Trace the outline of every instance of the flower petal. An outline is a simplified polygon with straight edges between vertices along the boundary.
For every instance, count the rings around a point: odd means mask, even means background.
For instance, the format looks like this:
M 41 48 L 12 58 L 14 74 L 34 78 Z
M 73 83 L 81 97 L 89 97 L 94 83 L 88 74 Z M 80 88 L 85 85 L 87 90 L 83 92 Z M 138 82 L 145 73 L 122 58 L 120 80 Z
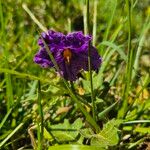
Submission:
M 66 35 L 66 44 L 67 46 L 71 46 L 71 48 L 80 48 L 82 45 L 87 44 L 88 44 L 89 40 L 90 42 L 92 38 L 90 37 L 92 36 L 86 35 L 88 36 L 84 36 L 82 32 L 73 32 Z
M 47 45 L 59 67 L 60 74 L 67 80 L 74 81 L 78 78 L 78 75 L 82 69 L 88 71 L 88 51 L 89 41 L 91 41 L 92 37 L 88 35 L 86 36 L 81 32 L 73 32 L 66 35 L 62 34 L 63 33 L 52 31 L 54 30 L 50 30 L 47 32 L 43 32 L 41 35 L 45 41 Z M 37 54 L 35 55 L 34 60 L 35 62 L 45 68 L 51 67 L 55 67 L 54 66 L 49 56 L 46 51 L 43 41 L 40 37 L 38 43 L 41 48 Z M 95 71 L 97 71 L 99 68 L 102 61 L 95 47 L 91 46 L 91 69 Z M 63 52 L 67 50 L 69 50 L 70 54 L 66 53 Z M 69 61 L 66 60 L 67 57 L 69 57 Z
M 34 62 L 38 64 L 42 67 L 44 68 L 53 67 L 54 66 L 49 57 L 49 56 L 44 48 L 41 48 L 37 54 L 36 54 L 34 58 Z

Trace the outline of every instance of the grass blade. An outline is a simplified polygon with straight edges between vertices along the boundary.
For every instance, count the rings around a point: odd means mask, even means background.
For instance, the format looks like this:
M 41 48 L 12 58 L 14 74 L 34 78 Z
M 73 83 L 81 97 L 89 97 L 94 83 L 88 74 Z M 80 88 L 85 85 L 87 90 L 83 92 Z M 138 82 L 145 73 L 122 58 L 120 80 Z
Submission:
M 61 150 L 59 149 L 64 150 L 104 150 L 104 148 L 97 146 L 93 146 L 79 145 L 62 145 L 60 146 L 53 146 L 49 147 L 49 149 L 47 150 Z
M 98 119 L 104 118 L 102 117 L 105 115 L 111 110 L 115 107 L 118 102 L 117 100 L 115 103 L 114 103 L 103 111 L 98 114 Z
M 6 73 L 18 76 L 20 78 L 25 78 L 31 80 L 39 80 L 43 83 L 49 83 L 49 84 L 58 88 L 60 88 L 58 86 L 53 84 L 51 80 L 40 77 L 35 76 L 30 74 L 25 73 L 21 73 L 13 70 L 2 68 L 0 68 L 0 72 Z
M 117 6 L 117 0 L 109 1 L 113 4 L 111 4 L 111 11 L 110 18 L 108 23 L 107 28 L 104 35 L 103 41 L 107 41 L 108 37 L 112 24 L 112 23 L 115 13 Z M 103 54 L 104 49 L 104 45 L 101 50 L 101 54 Z
M 10 69 L 9 68 L 9 64 L 8 60 L 10 53 L 9 55 L 9 50 L 6 44 L 6 42 L 7 40 L 5 35 L 3 34 L 6 34 L 6 29 L 5 31 L 6 22 L 4 25 L 4 17 L 2 4 L 1 0 L 0 1 L 0 13 L 1 29 L 1 36 L 3 37 L 3 41 L 4 45 L 3 43 L 2 47 L 4 54 L 5 60 L 4 58 L 6 68 Z M 13 104 L 14 103 L 13 94 L 13 89 L 12 84 L 11 75 L 7 73 L 5 73 L 6 87 L 7 104 L 7 111 L 9 111 L 9 110 Z M 8 21 L 7 19 L 9 18 L 5 19 Z
M 128 15 L 128 62 L 126 68 L 125 79 L 125 83 L 123 91 L 123 98 L 122 96 L 123 103 L 121 108 L 118 113 L 118 118 L 125 118 L 126 110 L 127 112 L 128 101 L 128 97 L 131 85 L 132 70 L 133 68 L 134 54 L 133 56 L 134 52 L 133 49 L 131 47 L 131 25 L 132 9 L 132 4 L 130 0 L 126 0 L 126 4 Z
M 3 119 L 0 124 L 0 131 L 1 129 L 9 116 L 12 112 L 12 110 L 14 109 L 10 108 L 7 113 Z
M 96 38 L 97 24 L 97 10 L 98 0 L 94 0 L 94 10 L 93 23 L 93 46 L 95 46 L 96 42 Z
M 47 31 L 47 28 L 42 25 L 34 15 L 29 9 L 25 3 L 23 4 L 22 5 L 23 9 L 27 12 L 32 19 L 39 27 L 39 28 L 45 32 Z
M 94 95 L 93 84 L 92 72 L 91 65 L 91 47 L 90 49 L 91 45 L 91 43 L 89 40 L 88 47 L 88 65 L 89 75 L 90 83 L 91 93 L 92 107 L 92 112 L 93 118 L 96 122 L 96 108 Z M 87 20 L 87 29 L 88 35 L 90 33 L 89 20 L 90 22 L 89 17 L 89 0 L 86 0 L 86 6 Z
M 132 75 L 132 79 L 134 79 L 134 77 L 135 77 L 139 67 L 139 64 L 140 56 L 142 52 L 143 43 L 145 42 L 146 35 L 148 31 L 150 28 L 150 16 L 148 16 L 146 20 L 147 20 L 145 24 L 144 23 L 143 32 L 141 34 L 139 44 L 137 49 L 137 53 L 136 54 L 133 68 L 134 68 Z
M 38 137 L 38 150 L 42 150 L 42 147 L 43 143 L 42 145 L 43 141 L 42 143 L 43 139 L 43 132 L 44 128 L 43 121 L 43 113 L 41 101 L 42 100 L 41 93 L 41 88 L 40 81 L 38 81 L 38 97 L 37 101 L 38 105 L 39 117 L 39 119 L 37 123 L 38 124 L 37 129 L 38 135 L 37 133 Z
M 135 124 L 146 123 L 150 123 L 150 120 L 134 120 L 132 121 L 125 122 L 122 124 Z
M 2 148 L 2 147 L 14 134 L 21 128 L 23 128 L 21 127 L 25 124 L 24 123 L 20 123 L 7 137 L 1 142 L 0 143 L 0 148 Z

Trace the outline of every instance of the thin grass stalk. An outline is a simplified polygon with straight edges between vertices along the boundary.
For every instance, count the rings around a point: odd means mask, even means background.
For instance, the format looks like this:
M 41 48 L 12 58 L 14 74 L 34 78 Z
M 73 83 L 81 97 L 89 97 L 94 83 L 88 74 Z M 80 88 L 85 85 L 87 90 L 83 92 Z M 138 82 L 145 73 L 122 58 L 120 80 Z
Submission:
M 98 1 L 96 0 L 94 0 L 94 9 L 93 22 L 93 46 L 97 45 L 96 44 L 96 38 L 97 24 L 97 9 Z
M 47 28 L 42 25 L 34 15 L 29 9 L 25 3 L 22 4 L 23 9 L 27 12 L 32 19 L 33 21 L 34 19 L 34 21 L 39 27 L 39 28 L 45 32 L 47 31 Z
M 22 73 L 12 70 L 3 68 L 0 68 L 0 72 L 6 73 L 18 76 L 18 78 L 24 78 L 32 80 L 38 80 L 43 83 L 49 83 L 50 85 L 55 87 L 59 89 L 59 86 L 58 86 L 54 84 L 48 79 L 46 79 L 42 77 L 38 77 L 30 74 Z
M 9 116 L 12 112 L 13 109 L 11 107 L 9 110 L 0 123 L 0 131 L 1 129 L 5 123 Z
M 7 40 L 6 39 L 5 30 L 5 26 L 4 22 L 5 22 L 4 20 L 3 9 L 1 0 L 0 1 L 0 21 L 1 29 L 0 33 L 3 38 L 4 44 L 5 45 L 2 45 L 3 50 L 4 48 L 3 52 L 4 50 L 5 64 L 6 68 L 10 69 L 9 68 L 9 63 L 8 61 L 9 53 L 7 49 L 6 44 L 5 44 Z M 6 88 L 7 104 L 7 110 L 9 113 L 9 110 L 14 103 L 13 94 L 13 89 L 12 84 L 11 75 L 7 73 L 5 73 Z
M 114 16 L 116 11 L 117 5 L 117 0 L 113 0 L 114 4 L 111 11 L 110 18 L 108 23 L 107 28 L 104 35 L 103 41 L 107 41 L 108 39 L 108 38 L 110 31 L 113 21 Z M 104 47 L 105 49 L 104 45 L 101 50 L 101 53 L 103 56 L 104 52 Z
M 68 23 L 68 32 L 71 32 L 72 29 L 71 24 L 71 19 L 69 18 L 67 19 Z
M 115 13 L 117 5 L 117 0 L 114 0 L 115 4 L 112 9 L 111 15 L 109 20 L 108 24 L 104 37 L 103 41 L 107 41 L 108 37 L 112 24 Z
M 150 28 L 150 16 L 147 16 L 146 21 L 144 22 L 146 22 L 143 27 L 142 33 L 140 37 L 139 45 L 138 46 L 136 55 L 133 68 L 134 68 L 132 75 L 132 79 L 134 79 L 135 75 L 136 76 L 139 66 L 140 57 L 142 52 L 143 45 L 145 41 L 146 35 L 148 31 Z
M 13 93 L 12 83 L 11 79 L 11 75 L 6 73 L 5 75 L 6 81 L 6 88 L 7 102 L 7 111 L 9 111 L 9 110 L 12 106 L 14 104 Z M 7 69 L 9 65 L 8 64 L 6 60 L 6 63 Z
M 107 67 L 107 64 L 108 65 L 112 54 L 111 50 L 111 46 L 107 45 L 109 46 L 106 50 L 103 56 L 103 62 L 101 66 L 101 68 L 98 74 L 98 80 L 99 86 L 97 87 L 101 87 L 103 83 L 104 72 Z M 120 25 L 119 26 L 117 30 L 116 30 L 112 36 L 111 41 L 113 43 L 117 37 L 117 36 L 119 32 L 123 26 L 122 24 Z M 105 63 L 106 65 L 104 65 Z
M 3 34 L 4 28 L 4 22 L 3 11 L 2 4 L 2 0 L 0 0 L 0 18 L 1 30 L 1 34 Z
M 90 83 L 91 93 L 92 107 L 92 115 L 95 121 L 96 121 L 96 109 L 94 97 L 93 84 L 92 72 L 91 67 L 91 50 L 90 45 L 91 47 L 91 43 L 89 40 L 88 47 L 88 67 L 89 71 Z M 87 29 L 88 35 L 90 33 L 89 28 L 89 0 L 86 0 L 86 6 L 87 12 L 86 10 L 87 14 L 87 27 L 88 31 Z
M 135 120 L 131 121 L 123 122 L 123 124 L 137 124 L 146 123 L 150 123 L 150 120 Z
M 147 138 L 148 137 L 144 137 L 134 143 L 130 143 L 128 149 L 134 149 L 132 148 L 136 146 L 137 149 L 137 145 L 138 147 L 141 143 L 145 143 L 144 142 Z
M 126 0 L 126 4 L 128 16 L 128 59 L 125 75 L 125 83 L 123 91 L 123 104 L 121 109 L 120 110 L 118 116 L 119 114 L 119 118 L 125 118 L 128 105 L 128 99 L 131 83 L 132 74 L 133 64 L 133 59 L 134 61 L 133 54 L 133 49 L 131 47 L 131 23 L 132 9 L 132 5 L 131 0 Z
M 38 105 L 39 116 L 38 125 L 38 131 L 37 129 L 38 135 L 38 150 L 42 150 L 42 147 L 43 143 L 42 145 L 43 141 L 43 132 L 44 128 L 43 121 L 43 113 L 41 101 L 42 100 L 41 95 L 41 85 L 39 80 L 38 82 L 38 97 L 37 101 Z
M 85 2 L 83 6 L 83 15 L 84 29 L 84 34 L 87 35 L 88 33 L 87 20 L 87 11 L 86 4 L 86 0 L 85 1 Z
M 6 142 L 17 132 L 20 128 L 23 128 L 21 127 L 25 124 L 24 123 L 20 123 L 7 137 L 2 141 L 0 143 L 0 150 Z
M 103 118 L 108 112 L 114 108 L 119 101 L 117 101 L 111 105 L 98 114 L 98 118 L 99 120 Z

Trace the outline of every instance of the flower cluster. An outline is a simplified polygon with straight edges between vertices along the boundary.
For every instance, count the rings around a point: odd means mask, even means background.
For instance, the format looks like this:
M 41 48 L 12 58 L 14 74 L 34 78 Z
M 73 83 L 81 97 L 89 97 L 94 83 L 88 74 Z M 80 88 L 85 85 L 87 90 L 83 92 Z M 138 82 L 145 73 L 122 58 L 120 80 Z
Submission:
M 86 36 L 81 32 L 73 32 L 66 35 L 62 34 L 63 33 L 52 31 L 54 30 L 50 30 L 41 34 L 42 38 L 40 37 L 38 41 L 38 43 L 40 47 L 40 49 L 34 58 L 34 62 L 45 68 L 54 67 L 54 65 L 51 60 L 46 50 L 43 40 L 44 40 L 52 54 L 55 60 L 59 67 L 61 75 L 67 80 L 72 81 L 76 81 L 77 77 L 81 70 L 89 71 L 88 70 L 88 50 L 89 42 L 92 38 L 88 35 Z M 90 45 L 91 53 L 91 69 L 94 70 L 98 70 L 100 66 L 101 62 L 101 58 L 98 53 L 95 47 L 91 46 Z

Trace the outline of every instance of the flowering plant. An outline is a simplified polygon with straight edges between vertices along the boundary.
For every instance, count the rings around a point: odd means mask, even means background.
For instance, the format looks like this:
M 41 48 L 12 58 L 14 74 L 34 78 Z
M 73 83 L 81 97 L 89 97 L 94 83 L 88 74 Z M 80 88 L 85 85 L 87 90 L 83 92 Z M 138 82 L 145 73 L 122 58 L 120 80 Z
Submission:
M 34 61 L 42 67 L 47 68 L 51 67 L 55 67 L 48 54 L 45 47 L 44 40 L 47 45 L 53 56 L 59 68 L 60 72 L 61 75 L 67 80 L 71 81 L 75 81 L 77 78 L 80 71 L 83 70 L 88 71 L 88 52 L 89 42 L 91 41 L 92 37 L 88 35 L 84 36 L 82 32 L 73 32 L 66 35 L 62 34 L 63 33 L 52 31 L 54 30 L 50 30 L 42 33 L 41 36 L 38 41 L 39 46 L 41 47 L 37 54 L 35 55 L 34 60 Z M 91 70 L 95 70 L 95 71 L 99 69 L 101 62 L 101 58 L 98 53 L 96 49 L 96 48 L 91 45 L 90 47 L 91 51 Z

